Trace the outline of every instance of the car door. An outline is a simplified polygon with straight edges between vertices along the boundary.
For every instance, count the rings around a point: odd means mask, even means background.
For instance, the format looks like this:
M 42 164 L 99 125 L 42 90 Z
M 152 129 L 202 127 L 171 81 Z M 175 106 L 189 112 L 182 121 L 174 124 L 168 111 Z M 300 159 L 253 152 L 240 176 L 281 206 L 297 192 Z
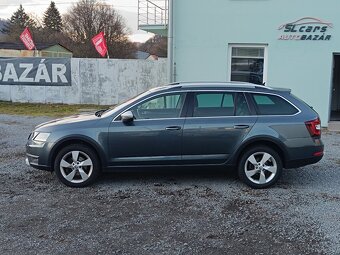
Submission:
M 134 120 L 128 123 L 121 121 L 119 117 L 111 123 L 109 130 L 110 166 L 155 165 L 166 165 L 179 164 L 181 160 L 182 137 L 184 124 L 184 109 L 186 93 L 179 92 L 177 93 L 169 93 L 150 97 L 127 110 L 131 111 L 134 116 Z
M 190 101 L 190 105 L 187 118 L 184 125 L 183 138 L 183 154 L 182 159 L 184 164 L 221 164 L 227 161 L 230 156 L 236 149 L 246 135 L 251 129 L 257 120 L 257 116 L 252 116 L 249 110 L 248 104 L 244 94 L 240 92 L 236 93 L 232 92 L 197 92 L 189 94 Z

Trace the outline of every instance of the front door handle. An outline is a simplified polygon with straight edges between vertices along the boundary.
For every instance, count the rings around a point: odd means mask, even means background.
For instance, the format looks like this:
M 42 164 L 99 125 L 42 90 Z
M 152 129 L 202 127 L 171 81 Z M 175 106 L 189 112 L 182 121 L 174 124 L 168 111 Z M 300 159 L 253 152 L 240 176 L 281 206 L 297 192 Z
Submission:
M 181 130 L 181 127 L 179 126 L 169 126 L 171 127 L 167 127 L 164 129 L 171 131 L 177 130 Z
M 245 129 L 249 128 L 249 125 L 236 125 L 235 124 L 234 129 Z

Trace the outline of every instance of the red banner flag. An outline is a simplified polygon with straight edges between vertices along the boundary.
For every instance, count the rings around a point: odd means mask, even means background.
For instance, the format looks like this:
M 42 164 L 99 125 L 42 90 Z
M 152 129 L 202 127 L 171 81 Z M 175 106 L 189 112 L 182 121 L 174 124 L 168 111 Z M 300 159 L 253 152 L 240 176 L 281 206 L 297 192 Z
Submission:
M 21 34 L 20 37 L 21 40 L 28 50 L 31 50 L 35 48 L 35 46 L 32 36 L 28 27 L 27 26 Z
M 107 51 L 107 46 L 103 31 L 101 32 L 92 38 L 92 42 L 96 49 L 99 54 L 103 57 L 106 55 Z

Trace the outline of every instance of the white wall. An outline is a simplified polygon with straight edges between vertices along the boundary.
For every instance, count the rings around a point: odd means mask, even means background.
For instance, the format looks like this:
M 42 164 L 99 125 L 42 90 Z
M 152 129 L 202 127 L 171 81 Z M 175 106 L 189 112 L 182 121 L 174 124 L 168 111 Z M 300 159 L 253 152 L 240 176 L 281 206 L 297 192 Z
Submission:
M 0 100 L 18 102 L 51 103 L 78 104 L 92 104 L 111 105 L 119 103 L 144 91 L 150 88 L 158 86 L 165 85 L 167 81 L 167 64 L 166 60 L 151 61 L 145 60 L 131 60 L 83 59 L 71 58 L 72 86 L 59 87 L 53 86 L 36 86 L 14 85 L 0 85 Z

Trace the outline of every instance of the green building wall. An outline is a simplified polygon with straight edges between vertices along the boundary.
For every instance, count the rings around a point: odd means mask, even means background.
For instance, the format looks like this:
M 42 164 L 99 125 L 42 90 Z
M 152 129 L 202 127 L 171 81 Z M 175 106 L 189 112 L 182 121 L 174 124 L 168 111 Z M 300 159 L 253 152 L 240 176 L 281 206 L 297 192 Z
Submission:
M 230 44 L 252 45 L 257 44 L 266 46 L 266 63 L 267 67 L 266 84 L 270 86 L 288 88 L 292 88 L 292 93 L 301 98 L 316 109 L 320 115 L 324 126 L 327 126 L 330 112 L 330 105 L 333 57 L 333 53 L 340 53 L 340 0 L 321 1 L 317 0 L 287 0 L 283 1 L 273 0 L 260 1 L 250 0 L 212 0 L 208 1 L 186 0 L 173 0 L 173 25 L 174 33 L 173 40 L 175 81 L 228 81 L 230 76 L 230 53 L 228 49 Z M 305 17 L 313 17 L 333 23 L 333 27 L 326 32 L 331 35 L 331 40 L 326 41 L 300 40 L 278 40 L 284 30 L 278 30 L 280 25 L 295 21 Z
M 71 52 L 63 47 L 62 47 L 59 45 L 56 45 L 52 46 L 43 50 L 41 50 L 41 56 L 44 57 L 61 57 L 65 58 L 72 57 L 72 52 Z

